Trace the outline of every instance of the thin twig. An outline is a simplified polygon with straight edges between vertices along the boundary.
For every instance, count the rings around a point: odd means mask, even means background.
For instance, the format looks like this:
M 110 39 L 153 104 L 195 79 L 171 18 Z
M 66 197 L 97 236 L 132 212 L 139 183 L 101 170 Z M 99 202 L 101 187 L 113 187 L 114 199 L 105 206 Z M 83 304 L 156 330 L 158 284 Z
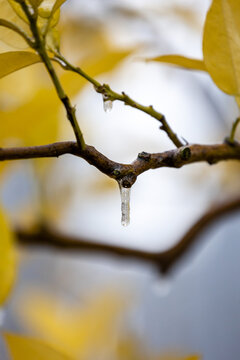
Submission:
M 240 117 L 238 117 L 234 122 L 232 126 L 232 127 L 229 139 L 228 140 L 230 144 L 234 144 L 235 140 L 235 134 L 238 126 L 240 122 Z
M 46 68 L 55 87 L 58 96 L 65 108 L 67 115 L 72 127 L 76 137 L 78 144 L 81 149 L 84 149 L 85 143 L 83 136 L 76 117 L 76 112 L 75 107 L 73 107 L 69 98 L 65 92 L 58 77 L 49 57 L 47 51 L 45 47 L 45 41 L 43 37 L 39 31 L 37 24 L 37 19 L 34 13 L 32 14 L 28 6 L 24 0 L 18 0 L 18 1 L 22 8 L 29 22 L 30 28 L 35 41 L 33 48 L 38 54 L 42 60 Z
M 114 101 L 118 100 L 122 102 L 126 105 L 128 105 L 141 111 L 149 115 L 157 120 L 161 123 L 160 129 L 166 132 L 171 141 L 173 142 L 176 147 L 180 147 L 184 145 L 182 141 L 180 141 L 178 137 L 171 128 L 163 115 L 155 110 L 152 105 L 148 106 L 144 106 L 140 104 L 131 98 L 123 92 L 120 94 L 112 90 L 109 85 L 100 83 L 82 70 L 80 67 L 75 67 L 70 63 L 60 54 L 55 54 L 54 60 L 59 63 L 61 67 L 67 70 L 74 72 L 78 74 L 84 78 L 94 86 L 95 90 L 103 95 L 105 100 Z
M 23 29 L 19 28 L 18 26 L 11 22 L 7 20 L 0 18 L 0 26 L 7 28 L 14 31 L 15 32 L 21 36 L 27 43 L 30 47 L 32 47 L 34 46 L 34 42 Z
M 235 211 L 240 210 L 240 197 L 215 206 L 204 214 L 187 232 L 179 241 L 177 244 L 168 250 L 160 252 L 151 252 L 107 244 L 92 241 L 91 239 L 76 238 L 65 235 L 61 235 L 57 233 L 43 228 L 39 231 L 34 233 L 30 233 L 20 230 L 16 231 L 17 239 L 21 245 L 29 247 L 52 247 L 65 252 L 68 251 L 72 251 L 81 253 L 85 252 L 90 253 L 99 253 L 119 257 L 125 259 L 133 259 L 149 263 L 157 267 L 157 269 L 163 273 L 167 273 L 190 251 L 197 241 L 198 241 L 204 238 L 199 236 L 212 224 L 223 217 L 230 214 Z

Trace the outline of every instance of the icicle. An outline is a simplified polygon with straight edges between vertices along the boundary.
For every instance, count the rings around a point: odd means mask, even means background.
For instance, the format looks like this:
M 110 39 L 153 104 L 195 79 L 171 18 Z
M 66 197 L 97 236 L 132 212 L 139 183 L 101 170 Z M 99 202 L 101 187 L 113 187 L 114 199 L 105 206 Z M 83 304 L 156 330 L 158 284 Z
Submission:
M 125 226 L 129 225 L 130 221 L 130 194 L 131 188 L 128 187 L 128 188 L 122 186 L 119 182 L 121 201 L 121 223 L 124 227 Z
M 108 113 L 112 110 L 113 104 L 114 103 L 110 100 L 108 98 L 105 94 L 102 95 L 103 99 L 103 107 L 105 112 Z

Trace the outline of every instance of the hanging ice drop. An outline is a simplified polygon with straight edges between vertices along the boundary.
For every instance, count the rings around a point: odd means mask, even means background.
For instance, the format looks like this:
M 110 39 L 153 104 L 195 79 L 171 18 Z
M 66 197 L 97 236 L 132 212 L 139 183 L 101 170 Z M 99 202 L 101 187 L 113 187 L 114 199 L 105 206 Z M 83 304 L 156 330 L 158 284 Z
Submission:
M 109 100 L 107 96 L 103 94 L 103 105 L 104 111 L 108 113 L 112 110 L 113 104 L 114 103 L 110 100 Z
M 128 188 L 122 186 L 119 182 L 121 201 L 121 223 L 124 227 L 125 226 L 129 225 L 130 221 L 130 194 L 131 188 L 128 187 Z

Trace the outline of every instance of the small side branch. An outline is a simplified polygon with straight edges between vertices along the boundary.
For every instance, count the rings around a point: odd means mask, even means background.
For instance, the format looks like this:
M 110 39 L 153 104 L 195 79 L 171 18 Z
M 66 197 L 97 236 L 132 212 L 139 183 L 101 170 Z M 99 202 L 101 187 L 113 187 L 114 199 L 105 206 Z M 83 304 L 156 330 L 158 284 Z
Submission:
M 56 90 L 58 96 L 65 108 L 68 120 L 70 121 L 72 127 L 78 144 L 81 150 L 85 148 L 85 142 L 83 136 L 76 117 L 76 113 L 75 108 L 71 103 L 69 98 L 65 92 L 54 68 L 49 57 L 46 47 L 45 39 L 40 32 L 37 23 L 37 19 L 36 15 L 24 0 L 17 0 L 25 14 L 28 20 L 31 31 L 34 38 L 34 43 L 31 44 L 31 46 L 38 54 L 43 62 Z
M 0 26 L 7 28 L 15 32 L 21 36 L 26 42 L 30 47 L 34 47 L 34 42 L 23 29 L 19 28 L 18 26 L 11 22 L 7 20 L 0 18 Z
M 197 241 L 201 239 L 200 234 L 204 231 L 212 224 L 223 217 L 230 214 L 235 211 L 240 210 L 240 198 L 237 198 L 214 207 L 205 213 L 187 232 L 179 241 L 177 244 L 170 249 L 162 252 L 150 252 L 118 246 L 91 241 L 90 239 L 82 239 L 74 238 L 52 232 L 46 229 L 43 229 L 35 233 L 28 233 L 20 230 L 16 232 L 17 238 L 20 244 L 29 248 L 32 247 L 52 247 L 65 252 L 68 251 L 72 251 L 82 253 L 98 253 L 118 257 L 124 259 L 133 259 L 145 262 L 156 266 L 159 271 L 163 273 L 169 272 L 192 248 Z
M 171 128 L 166 119 L 163 115 L 155 110 L 152 105 L 146 106 L 140 104 L 131 98 L 123 92 L 120 94 L 112 90 L 109 85 L 100 83 L 96 80 L 83 71 L 80 67 L 76 67 L 71 64 L 60 54 L 56 54 L 53 60 L 54 60 L 60 64 L 60 66 L 67 70 L 74 72 L 78 74 L 84 78 L 93 85 L 96 91 L 104 96 L 105 100 L 114 101 L 118 100 L 131 107 L 139 110 L 149 115 L 159 121 L 161 125 L 159 128 L 165 132 L 176 147 L 180 147 L 184 145 L 177 136 Z
M 235 139 L 235 134 L 238 126 L 240 122 L 240 117 L 238 117 L 234 122 L 232 126 L 232 127 L 231 131 L 230 136 L 227 140 L 231 145 L 234 145 Z

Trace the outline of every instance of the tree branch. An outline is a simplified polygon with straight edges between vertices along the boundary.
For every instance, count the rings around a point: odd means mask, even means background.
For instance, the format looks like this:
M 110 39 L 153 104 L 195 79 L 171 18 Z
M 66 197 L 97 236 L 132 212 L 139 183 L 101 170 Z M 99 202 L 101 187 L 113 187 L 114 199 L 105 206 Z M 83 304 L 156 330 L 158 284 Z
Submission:
M 33 9 L 23 0 L 17 0 L 26 16 L 28 20 L 31 31 L 35 41 L 32 47 L 38 54 L 43 62 L 52 81 L 58 96 L 65 108 L 68 120 L 69 120 L 75 135 L 77 141 L 80 148 L 84 150 L 85 142 L 83 136 L 76 117 L 76 111 L 75 107 L 73 107 L 69 98 L 65 92 L 59 79 L 49 57 L 47 52 L 45 40 L 39 30 L 37 23 L 37 18 L 35 13 L 31 11 Z
M 199 235 L 202 233 L 212 224 L 223 217 L 235 211 L 240 210 L 240 196 L 237 199 L 231 200 L 215 206 L 204 214 L 187 232 L 179 241 L 177 244 L 168 250 L 160 252 L 150 252 L 102 243 L 95 242 L 88 239 L 80 239 L 63 235 L 61 235 L 43 228 L 39 231 L 35 233 L 28 233 L 20 230 L 16 231 L 17 238 L 21 246 L 36 247 L 43 246 L 52 247 L 65 252 L 67 251 L 95 253 L 100 253 L 119 257 L 125 259 L 136 259 L 156 266 L 160 272 L 165 273 L 169 272 L 189 251 L 197 241 L 202 239 Z
M 127 187 L 131 187 L 136 180 L 137 176 L 148 170 L 164 167 L 178 168 L 193 163 L 204 161 L 210 164 L 214 164 L 220 161 L 227 160 L 240 160 L 240 143 L 235 142 L 233 146 L 227 143 L 211 145 L 201 145 L 195 144 L 160 153 L 155 153 L 151 154 L 145 152 L 139 153 L 137 159 L 131 164 L 124 164 L 112 161 L 97 150 L 92 146 L 86 145 L 84 149 L 80 149 L 76 142 L 67 141 L 69 142 L 59 142 L 46 145 L 29 147 L 4 148 L 0 148 L 0 161 L 9 160 L 57 157 L 67 154 L 71 154 L 83 158 L 90 164 L 94 166 L 103 173 L 114 179 L 119 180 L 124 179 Z
M 131 98 L 123 92 L 120 94 L 112 90 L 109 85 L 100 83 L 96 80 L 83 71 L 80 67 L 76 67 L 71 64 L 60 54 L 56 53 L 53 59 L 60 64 L 60 66 L 66 70 L 74 72 L 86 79 L 86 80 L 92 84 L 97 92 L 102 94 L 104 98 L 104 101 L 115 101 L 117 100 L 122 102 L 126 105 L 130 106 L 139 110 L 149 115 L 159 121 L 161 125 L 159 128 L 165 132 L 176 147 L 180 147 L 184 145 L 182 141 L 180 141 L 178 137 L 171 128 L 166 119 L 163 115 L 155 110 L 152 105 L 146 106 L 140 104 Z

